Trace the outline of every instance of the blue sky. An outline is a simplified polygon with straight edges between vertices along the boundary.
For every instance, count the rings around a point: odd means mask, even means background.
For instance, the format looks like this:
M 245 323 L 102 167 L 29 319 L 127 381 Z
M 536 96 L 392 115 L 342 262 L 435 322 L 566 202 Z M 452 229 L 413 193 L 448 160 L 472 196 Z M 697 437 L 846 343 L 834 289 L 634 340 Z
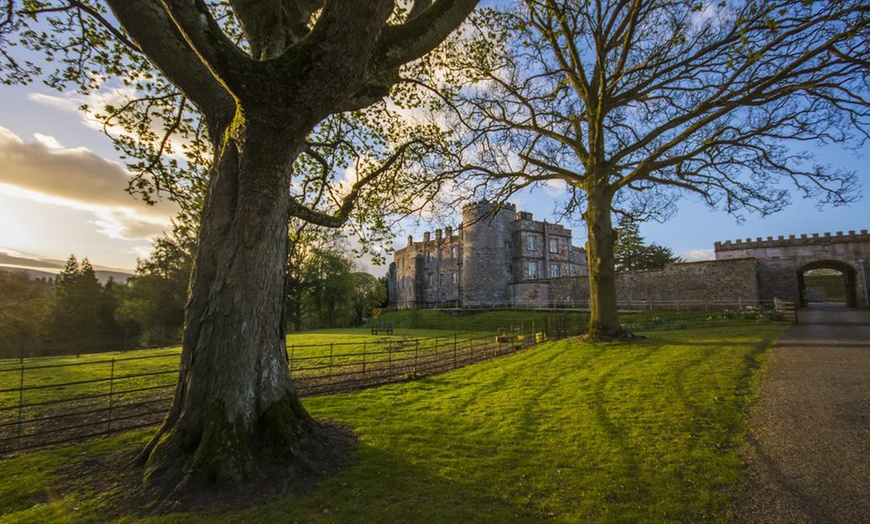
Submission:
M 0 88 L 0 253 L 10 253 L 24 259 L 64 259 L 73 253 L 80 257 L 89 257 L 95 265 L 133 270 L 137 257 L 145 257 L 150 250 L 152 239 L 168 228 L 175 209 L 169 202 L 151 208 L 137 202 L 124 192 L 126 175 L 109 140 L 75 109 L 80 102 L 75 96 L 62 94 L 37 86 Z M 786 210 L 765 218 L 749 215 L 744 222 L 688 199 L 680 201 L 678 214 L 666 223 L 642 224 L 641 231 L 647 241 L 665 245 L 688 260 L 711 255 L 714 241 L 753 237 L 870 229 L 870 206 L 866 197 L 851 206 L 818 210 L 813 202 L 802 200 L 794 194 L 794 201 Z M 863 194 L 870 192 L 870 145 L 859 154 L 830 148 L 817 151 L 819 162 L 856 170 L 861 180 Z M 553 220 L 554 195 L 540 191 L 513 199 L 519 209 L 533 212 L 537 219 Z M 419 237 L 424 230 L 409 220 L 396 232 L 396 246 L 403 246 L 409 233 Z M 568 224 L 574 231 L 574 244 L 581 246 L 585 241 L 585 233 L 580 225 Z M 382 274 L 386 268 L 374 268 L 373 273 Z

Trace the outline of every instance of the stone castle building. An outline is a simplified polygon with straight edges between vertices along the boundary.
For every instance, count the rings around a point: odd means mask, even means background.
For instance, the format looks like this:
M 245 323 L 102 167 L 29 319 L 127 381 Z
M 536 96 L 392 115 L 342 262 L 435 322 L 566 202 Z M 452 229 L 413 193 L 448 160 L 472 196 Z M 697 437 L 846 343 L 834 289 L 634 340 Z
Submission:
M 390 306 L 400 309 L 435 307 L 464 307 L 514 305 L 535 295 L 535 290 L 552 279 L 587 275 L 586 251 L 572 244 L 572 231 L 562 226 L 535 220 L 530 212 L 517 212 L 515 205 L 508 203 L 499 205 L 483 201 L 463 206 L 461 225 L 455 230 L 451 227 L 424 234 L 422 241 L 417 242 L 409 235 L 407 246 L 396 251 L 388 274 Z
M 515 205 L 480 202 L 463 207 L 461 226 L 424 234 L 422 243 L 409 238 L 407 247 L 397 250 L 388 274 L 390 306 L 398 309 L 452 307 L 584 308 L 589 307 L 588 269 L 585 250 L 572 245 L 572 231 L 561 226 L 534 220 L 530 213 L 517 212 Z M 663 269 L 621 272 L 616 275 L 617 304 L 624 309 L 653 308 L 712 308 L 772 304 L 776 297 L 805 306 L 811 301 L 804 276 L 816 269 L 832 270 L 842 276 L 846 306 L 853 307 L 870 307 L 870 235 L 867 230 L 761 239 L 715 242 L 715 260 L 668 264 Z

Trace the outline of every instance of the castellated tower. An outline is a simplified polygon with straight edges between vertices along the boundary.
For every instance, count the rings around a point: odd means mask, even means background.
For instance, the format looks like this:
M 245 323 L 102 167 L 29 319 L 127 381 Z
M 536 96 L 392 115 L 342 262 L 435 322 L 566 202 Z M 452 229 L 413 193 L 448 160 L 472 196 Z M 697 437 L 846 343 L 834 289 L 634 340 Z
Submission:
M 485 201 L 464 205 L 462 215 L 462 278 L 460 292 L 462 304 L 466 307 L 480 305 L 489 306 L 506 303 L 508 299 L 508 285 L 512 280 L 512 249 L 511 242 L 516 211 L 515 205 L 508 203 L 499 205 Z

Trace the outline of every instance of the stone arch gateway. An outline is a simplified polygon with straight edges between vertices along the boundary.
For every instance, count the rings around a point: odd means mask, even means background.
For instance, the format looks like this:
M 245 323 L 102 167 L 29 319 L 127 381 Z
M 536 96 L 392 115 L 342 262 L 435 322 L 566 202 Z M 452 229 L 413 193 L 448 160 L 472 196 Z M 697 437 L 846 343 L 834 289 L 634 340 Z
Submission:
M 813 296 L 812 289 L 807 282 L 808 273 L 819 270 L 827 270 L 839 273 L 839 279 L 843 289 L 843 298 L 846 306 L 851 307 L 856 307 L 859 303 L 857 291 L 858 287 L 857 282 L 858 277 L 854 268 L 846 263 L 834 260 L 824 260 L 810 263 L 800 268 L 798 272 L 799 296 L 799 303 L 803 306 L 808 306 L 810 302 L 818 299 L 818 297 Z
M 759 298 L 764 301 L 780 298 L 804 305 L 807 303 L 806 288 L 803 275 L 807 270 L 824 268 L 839 271 L 843 276 L 846 293 L 846 305 L 850 307 L 868 307 L 868 265 L 870 261 L 870 235 L 866 229 L 859 232 L 849 231 L 846 235 L 842 232 L 782 237 L 772 237 L 720 242 L 714 244 L 716 260 L 730 260 L 748 258 L 756 259 L 758 266 Z

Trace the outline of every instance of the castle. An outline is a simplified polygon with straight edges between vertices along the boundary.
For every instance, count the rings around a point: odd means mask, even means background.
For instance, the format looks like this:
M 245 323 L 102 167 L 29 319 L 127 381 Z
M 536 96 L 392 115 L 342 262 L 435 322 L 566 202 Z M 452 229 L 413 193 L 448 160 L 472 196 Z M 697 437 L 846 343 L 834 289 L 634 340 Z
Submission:
M 388 275 L 389 305 L 396 309 L 460 307 L 588 308 L 590 294 L 585 250 L 572 245 L 572 231 L 564 227 L 534 220 L 530 213 L 516 211 L 516 207 L 508 203 L 500 205 L 484 201 L 463 206 L 462 223 L 456 232 L 451 227 L 425 234 L 421 243 L 409 236 L 407 246 L 396 251 Z M 766 305 L 778 298 L 806 306 L 810 300 L 804 274 L 815 269 L 830 269 L 842 275 L 846 306 L 869 307 L 868 262 L 870 258 L 870 235 L 867 230 L 842 232 L 715 243 L 715 260 L 668 264 L 663 269 L 621 272 L 616 275 L 617 304 L 622 308 L 697 308 Z
M 516 211 L 516 206 L 509 203 L 499 204 L 483 201 L 465 205 L 462 211 L 462 223 L 455 232 L 451 227 L 435 231 L 434 237 L 428 232 L 424 234 L 422 242 L 417 242 L 409 235 L 407 246 L 396 251 L 388 275 L 390 306 L 399 309 L 434 307 L 464 307 L 510 305 L 541 298 L 540 289 L 549 279 L 587 275 L 586 251 L 572 244 L 572 231 L 560 225 L 534 220 L 531 213 Z

